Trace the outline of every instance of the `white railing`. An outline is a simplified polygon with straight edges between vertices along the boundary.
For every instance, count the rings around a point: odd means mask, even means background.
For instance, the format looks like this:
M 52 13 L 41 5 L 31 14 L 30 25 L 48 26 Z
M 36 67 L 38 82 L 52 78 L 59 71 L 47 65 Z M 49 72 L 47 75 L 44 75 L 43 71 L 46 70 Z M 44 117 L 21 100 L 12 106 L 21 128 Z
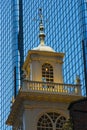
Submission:
M 22 86 L 20 90 L 26 92 L 32 91 L 35 92 L 43 92 L 58 93 L 64 94 L 77 95 L 81 95 L 81 85 L 76 85 L 68 84 L 54 83 L 45 82 L 33 81 L 24 80 Z

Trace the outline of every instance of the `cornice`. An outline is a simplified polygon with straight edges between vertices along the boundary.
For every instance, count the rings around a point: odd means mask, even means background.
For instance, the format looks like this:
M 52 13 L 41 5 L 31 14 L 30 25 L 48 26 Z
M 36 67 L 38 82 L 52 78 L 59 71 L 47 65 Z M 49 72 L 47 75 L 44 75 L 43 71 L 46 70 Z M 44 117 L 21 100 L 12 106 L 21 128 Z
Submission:
M 53 102 L 58 103 L 56 102 L 69 103 L 71 102 L 82 98 L 82 96 L 68 95 L 64 95 L 60 94 L 56 93 L 58 94 L 52 93 L 48 93 L 44 92 L 46 93 L 34 92 L 30 91 L 32 92 L 23 92 L 20 90 L 17 97 L 16 98 L 14 104 L 12 105 L 10 114 L 6 122 L 6 124 L 10 125 L 14 125 L 15 122 L 21 110 L 22 112 L 23 110 L 24 104 L 23 106 L 24 101 L 39 101 L 43 102 L 43 101 L 52 103 Z
M 38 60 L 38 56 L 42 56 L 53 57 L 58 57 L 58 58 L 57 62 L 60 63 L 62 62 L 63 64 L 62 58 L 63 60 L 64 54 L 64 53 L 50 52 L 44 51 L 30 50 L 29 49 L 28 54 L 25 61 L 23 66 L 22 69 L 25 70 L 27 66 L 32 60 L 31 56 L 34 55 L 35 55 L 36 58 L 37 56 L 36 60 L 37 58 Z M 41 59 L 43 59 L 42 57 Z

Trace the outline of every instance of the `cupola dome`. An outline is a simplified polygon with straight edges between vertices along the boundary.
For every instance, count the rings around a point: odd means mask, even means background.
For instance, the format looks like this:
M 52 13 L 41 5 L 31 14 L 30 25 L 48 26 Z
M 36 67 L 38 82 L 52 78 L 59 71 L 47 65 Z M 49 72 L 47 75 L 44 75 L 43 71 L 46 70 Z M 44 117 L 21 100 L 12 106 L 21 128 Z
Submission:
M 44 44 L 44 45 L 41 44 L 37 47 L 32 49 L 35 50 L 42 51 L 55 52 L 51 47 Z

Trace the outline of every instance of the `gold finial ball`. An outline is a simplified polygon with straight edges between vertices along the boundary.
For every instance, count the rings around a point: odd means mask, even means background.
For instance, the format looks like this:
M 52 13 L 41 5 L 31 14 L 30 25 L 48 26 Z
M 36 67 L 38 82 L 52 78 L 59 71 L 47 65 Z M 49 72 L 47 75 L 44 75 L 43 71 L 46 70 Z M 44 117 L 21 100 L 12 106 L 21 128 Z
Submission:
M 43 24 L 40 24 L 40 30 L 43 31 L 44 29 L 44 28 Z

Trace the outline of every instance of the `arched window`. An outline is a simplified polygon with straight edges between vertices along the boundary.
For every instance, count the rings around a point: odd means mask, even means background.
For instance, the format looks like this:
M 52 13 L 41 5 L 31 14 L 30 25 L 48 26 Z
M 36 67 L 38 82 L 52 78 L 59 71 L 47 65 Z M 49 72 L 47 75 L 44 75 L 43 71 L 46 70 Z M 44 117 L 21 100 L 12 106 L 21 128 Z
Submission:
M 53 73 L 53 69 L 52 65 L 48 64 L 49 63 L 44 63 L 42 66 L 42 80 L 45 82 L 53 82 L 54 80 Z
M 56 130 L 61 130 L 63 126 L 64 122 L 65 124 L 66 118 L 64 116 L 60 116 L 57 120 L 56 125 Z
M 37 126 L 37 130 L 62 130 L 62 128 L 65 122 L 66 122 L 66 118 L 65 117 L 60 115 L 59 113 L 51 112 L 50 113 L 46 113 L 41 116 L 38 121 Z
M 52 130 L 52 126 L 53 127 L 51 122 L 48 116 L 44 114 L 44 115 L 41 116 L 38 122 L 37 126 L 37 130 Z

